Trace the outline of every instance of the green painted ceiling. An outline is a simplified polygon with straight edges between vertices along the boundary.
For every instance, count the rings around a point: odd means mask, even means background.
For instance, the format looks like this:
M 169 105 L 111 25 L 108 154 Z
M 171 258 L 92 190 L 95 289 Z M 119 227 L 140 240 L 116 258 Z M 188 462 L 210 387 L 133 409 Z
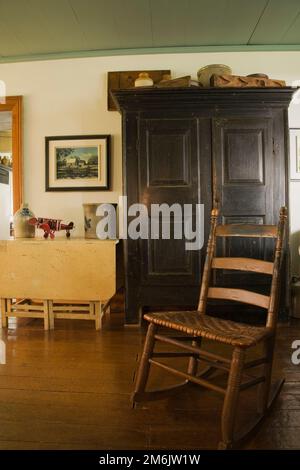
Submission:
M 49 58 L 100 55 L 133 54 L 142 53 L 241 50 L 300 50 L 300 0 L 0 0 L 0 62 L 5 62 Z

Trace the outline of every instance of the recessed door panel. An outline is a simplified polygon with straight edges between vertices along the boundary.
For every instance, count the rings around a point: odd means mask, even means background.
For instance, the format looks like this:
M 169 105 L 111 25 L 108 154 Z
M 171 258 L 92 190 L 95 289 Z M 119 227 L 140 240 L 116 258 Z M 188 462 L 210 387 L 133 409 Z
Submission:
M 179 230 L 178 236 L 180 236 L 183 230 L 181 230 L 182 224 L 180 220 L 178 223 L 172 221 L 170 224 L 170 239 L 164 239 L 161 237 L 158 239 L 150 239 L 148 243 L 148 274 L 151 276 L 155 276 L 160 275 L 173 277 L 174 275 L 187 276 L 193 276 L 193 255 L 191 251 L 187 251 L 185 244 L 181 238 L 176 238 L 176 225 Z
M 264 172 L 265 168 L 264 161 L 264 133 L 262 129 L 229 129 L 224 129 L 224 184 L 228 185 L 259 184 L 264 185 Z
M 147 161 L 147 187 L 156 186 L 162 187 L 167 186 L 187 186 L 191 184 L 190 177 L 190 153 L 191 137 L 189 129 L 184 129 L 176 135 L 173 131 L 167 132 L 166 130 L 162 131 L 151 132 L 148 130 L 146 135 L 147 141 L 147 151 L 146 155 Z

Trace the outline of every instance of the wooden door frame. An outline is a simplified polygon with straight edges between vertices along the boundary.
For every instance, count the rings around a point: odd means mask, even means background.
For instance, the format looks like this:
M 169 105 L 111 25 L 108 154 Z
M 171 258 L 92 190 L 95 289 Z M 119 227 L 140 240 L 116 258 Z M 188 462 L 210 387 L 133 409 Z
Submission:
M 13 161 L 12 165 L 13 191 L 13 212 L 15 213 L 20 207 L 23 201 L 23 164 L 22 141 L 22 96 L 8 96 L 5 100 L 5 104 L 0 104 L 0 111 L 10 111 L 12 114 L 12 149 Z

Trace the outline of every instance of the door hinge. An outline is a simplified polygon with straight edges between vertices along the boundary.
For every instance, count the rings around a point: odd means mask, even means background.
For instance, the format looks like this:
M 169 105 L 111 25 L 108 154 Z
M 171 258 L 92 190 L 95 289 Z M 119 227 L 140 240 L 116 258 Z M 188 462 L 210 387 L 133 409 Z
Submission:
M 272 147 L 273 155 L 275 155 L 276 151 L 276 147 L 275 140 L 276 139 L 272 138 Z

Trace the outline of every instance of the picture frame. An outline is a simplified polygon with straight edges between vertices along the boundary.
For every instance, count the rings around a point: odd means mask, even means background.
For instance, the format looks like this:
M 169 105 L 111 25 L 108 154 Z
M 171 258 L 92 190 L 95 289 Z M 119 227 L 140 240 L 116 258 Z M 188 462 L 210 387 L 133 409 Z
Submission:
M 45 137 L 46 175 L 46 192 L 57 191 L 98 191 L 110 189 L 110 159 L 111 135 L 79 135 L 77 136 L 51 136 Z
M 291 181 L 299 181 L 300 183 L 300 128 L 291 128 L 290 131 L 290 177 Z

